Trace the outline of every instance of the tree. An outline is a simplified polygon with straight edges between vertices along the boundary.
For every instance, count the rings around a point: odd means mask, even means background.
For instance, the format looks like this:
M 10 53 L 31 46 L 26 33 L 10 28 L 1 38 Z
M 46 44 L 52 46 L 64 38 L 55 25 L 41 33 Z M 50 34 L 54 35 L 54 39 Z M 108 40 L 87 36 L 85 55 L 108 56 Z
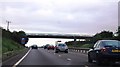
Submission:
M 115 32 L 119 35 L 116 37 L 118 41 L 119 39 L 120 41 L 120 25 L 118 28 L 118 32 Z
M 6 31 L 6 30 L 1 28 L 2 30 L 2 37 L 8 38 L 11 39 L 12 35 L 11 37 L 12 33 L 10 31 Z
M 23 31 L 18 31 L 20 32 L 14 31 L 13 31 L 12 35 L 12 39 L 20 44 L 22 44 L 24 47 L 25 45 L 28 41 L 29 40 L 28 37 L 27 37 L 25 32 Z M 25 43 L 23 45 L 21 42 L 23 37 L 24 39 L 25 37 Z
M 0 30 L 2 33 L 0 33 L 1 34 L 2 34 L 2 37 L 6 38 L 11 39 L 20 44 L 21 44 L 21 39 L 24 38 L 25 38 L 25 43 L 21 45 L 25 46 L 25 45 L 28 41 L 29 40 L 25 32 L 23 31 L 18 31 L 20 32 L 15 31 L 11 32 L 8 30 L 6 30 L 1 27 L 0 26 Z
M 102 32 L 95 34 L 92 40 L 94 43 L 98 40 L 105 39 L 113 39 L 113 32 L 107 31 L 102 31 Z
M 105 31 L 100 32 L 102 33 L 98 33 L 94 36 L 96 37 L 103 38 L 112 38 L 113 36 L 113 32 Z
M 12 35 L 12 39 L 18 43 L 20 44 L 18 32 L 17 31 L 13 31 Z
M 28 41 L 29 40 L 28 37 L 27 37 L 25 32 L 23 31 L 19 31 L 18 34 L 19 34 L 20 42 L 21 44 L 25 46 L 25 45 Z M 21 39 L 24 38 L 25 39 L 25 43 L 23 44 L 21 43 Z
M 120 25 L 118 28 L 118 33 L 117 31 L 119 37 L 120 35 Z

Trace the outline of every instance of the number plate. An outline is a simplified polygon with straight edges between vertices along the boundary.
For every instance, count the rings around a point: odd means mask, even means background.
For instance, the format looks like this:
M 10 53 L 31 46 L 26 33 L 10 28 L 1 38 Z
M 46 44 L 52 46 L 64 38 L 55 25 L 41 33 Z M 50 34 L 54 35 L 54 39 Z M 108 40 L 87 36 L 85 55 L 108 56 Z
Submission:
M 63 46 L 62 48 L 64 48 Z
M 120 50 L 112 50 L 112 52 L 120 52 Z

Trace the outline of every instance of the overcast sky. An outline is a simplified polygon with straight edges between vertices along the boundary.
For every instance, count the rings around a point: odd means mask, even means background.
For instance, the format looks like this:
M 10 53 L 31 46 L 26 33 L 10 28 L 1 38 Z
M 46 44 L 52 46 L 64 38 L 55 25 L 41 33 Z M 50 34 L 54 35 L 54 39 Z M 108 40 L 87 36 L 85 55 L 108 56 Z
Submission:
M 0 26 L 4 27 L 6 30 L 6 24 L 7 26 L 6 20 L 11 21 L 10 25 L 10 29 L 11 31 L 15 30 L 17 31 L 22 30 L 26 32 L 27 33 L 33 33 L 48 32 L 53 33 L 51 32 L 66 33 L 71 33 L 90 34 L 95 34 L 99 32 L 104 30 L 108 30 L 114 32 L 116 32 L 118 24 L 118 1 L 120 0 L 23 0 L 19 1 L 7 2 L 0 2 L 0 13 L 1 11 L 0 20 L 2 20 L 2 23 L 1 21 Z

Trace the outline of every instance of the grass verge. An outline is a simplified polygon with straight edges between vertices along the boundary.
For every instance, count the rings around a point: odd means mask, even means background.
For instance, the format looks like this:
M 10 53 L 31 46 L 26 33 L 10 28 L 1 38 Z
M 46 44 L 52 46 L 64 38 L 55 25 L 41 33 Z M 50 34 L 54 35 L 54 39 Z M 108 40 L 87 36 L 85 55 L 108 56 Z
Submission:
M 21 44 L 19 44 L 12 40 L 7 38 L 2 38 L 2 61 L 3 61 L 11 57 L 20 53 L 25 50 L 25 46 L 24 48 Z
M 81 48 L 88 48 L 93 46 L 93 44 L 82 44 L 80 45 L 76 45 L 76 47 Z M 74 47 L 74 45 L 68 45 L 68 47 Z

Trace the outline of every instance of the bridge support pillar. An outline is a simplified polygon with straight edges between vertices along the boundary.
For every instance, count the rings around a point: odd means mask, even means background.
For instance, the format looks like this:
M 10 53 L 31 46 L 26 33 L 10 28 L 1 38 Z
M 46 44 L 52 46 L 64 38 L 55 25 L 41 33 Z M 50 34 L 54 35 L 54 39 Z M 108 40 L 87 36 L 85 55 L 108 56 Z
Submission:
M 76 42 L 76 38 L 74 38 L 74 44 L 73 44 L 75 48 L 77 46 Z

